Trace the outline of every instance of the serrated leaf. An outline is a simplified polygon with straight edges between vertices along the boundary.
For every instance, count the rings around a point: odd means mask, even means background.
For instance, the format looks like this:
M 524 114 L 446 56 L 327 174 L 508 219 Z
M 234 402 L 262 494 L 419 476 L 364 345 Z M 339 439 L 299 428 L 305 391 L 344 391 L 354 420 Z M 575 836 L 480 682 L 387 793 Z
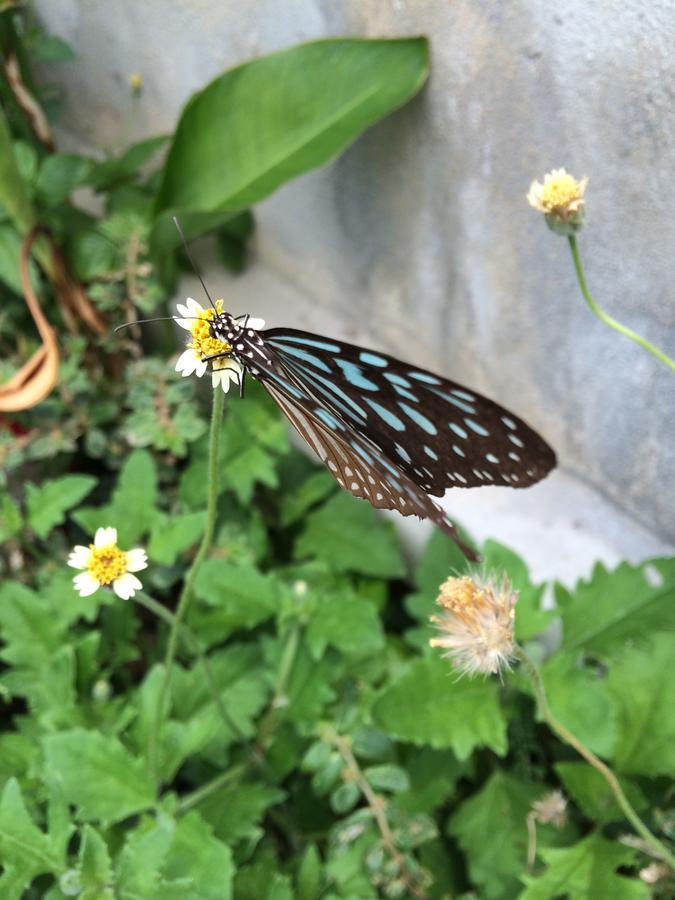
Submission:
M 618 804 L 606 780 L 596 769 L 584 762 L 560 762 L 555 765 L 555 769 L 569 795 L 587 818 L 602 823 L 623 820 L 625 816 Z M 639 786 L 621 777 L 620 784 L 630 804 L 638 811 L 647 807 L 648 803 Z
M 315 471 L 293 490 L 283 494 L 280 521 L 283 526 L 288 526 L 303 518 L 309 509 L 336 491 L 336 481 L 325 471 Z
M 168 879 L 190 879 L 181 895 L 182 900 L 229 900 L 232 896 L 232 883 L 234 868 L 230 849 L 213 835 L 212 830 L 196 812 L 190 812 L 179 820 L 176 826 L 169 853 L 163 868 L 163 876 Z
M 45 660 L 61 646 L 64 630 L 63 624 L 54 617 L 50 605 L 45 599 L 22 584 L 14 581 L 6 581 L 0 588 L 0 635 L 5 645 L 0 654 L 5 661 L 16 666 L 40 668 Z
M 452 793 L 458 780 L 466 773 L 467 764 L 458 760 L 450 751 L 439 751 L 425 747 L 421 749 L 414 748 L 406 760 L 406 770 L 411 783 L 409 790 L 397 794 L 396 803 L 398 808 L 411 813 L 430 813 L 445 802 Z
M 190 236 L 218 225 L 267 196 L 286 181 L 327 162 L 354 140 L 363 130 L 416 94 L 428 75 L 428 53 L 425 38 L 397 40 L 323 40 L 297 46 L 247 62 L 223 74 L 191 99 L 183 112 L 168 157 L 155 211 L 159 218 L 153 242 L 168 250 L 178 242 L 170 227 L 170 214 L 177 211 Z M 210 141 L 194 141 L 194 133 L 202 131 L 202 122 L 209 122 Z
M 526 864 L 527 832 L 526 819 L 532 803 L 542 791 L 537 785 L 524 782 L 503 771 L 496 771 L 481 789 L 463 802 L 448 823 L 448 832 L 455 837 L 466 854 L 472 883 L 480 888 L 480 896 L 486 900 L 500 900 L 516 896 L 518 879 Z
M 121 900 L 138 900 L 138 897 L 160 900 L 160 872 L 166 859 L 174 833 L 175 823 L 163 815 L 154 820 L 145 819 L 132 831 L 127 833 L 125 843 L 118 857 L 116 871 L 117 888 Z
M 551 900 L 560 896 L 562 891 L 566 900 L 589 900 L 597 898 L 610 898 L 614 900 L 648 900 L 651 891 L 644 882 L 617 875 L 617 869 L 630 865 L 635 861 L 636 851 L 617 842 L 605 840 L 597 831 L 571 847 L 560 849 L 541 849 L 541 855 L 548 865 L 547 871 L 540 878 L 525 875 L 521 878 L 527 887 L 518 900 Z
M 286 796 L 285 792 L 276 787 L 257 782 L 242 782 L 225 787 L 214 793 L 200 804 L 200 814 L 213 828 L 215 835 L 226 843 L 231 844 L 243 839 L 251 839 L 257 841 L 263 833 L 260 823 L 267 810 L 271 807 L 283 801 Z
M 134 543 L 152 527 L 158 516 L 156 507 L 157 495 L 157 476 L 155 463 L 151 455 L 145 450 L 135 450 L 128 457 L 121 471 L 110 503 L 100 507 L 80 508 L 72 516 L 84 530 L 93 535 L 98 527 L 112 526 L 118 529 L 118 545 L 125 549 L 130 549 Z
M 197 542 L 203 533 L 206 522 L 206 515 L 205 511 L 201 511 L 186 514 L 160 517 L 154 525 L 148 546 L 148 556 L 163 565 L 169 566 L 174 564 L 178 555 L 192 546 Z
M 579 581 L 571 596 L 559 587 L 557 598 L 562 611 L 563 627 L 563 649 L 597 654 L 606 657 L 621 651 L 626 642 L 634 640 L 637 636 L 651 632 L 675 630 L 675 558 L 652 559 L 636 566 L 624 562 L 611 572 L 598 563 L 589 581 Z
M 541 672 L 549 703 L 555 716 L 580 740 L 596 753 L 611 758 L 616 739 L 616 708 L 606 682 L 597 672 L 582 665 L 571 654 L 559 653 L 548 660 Z
M 66 511 L 77 505 L 94 487 L 97 482 L 95 477 L 84 475 L 67 475 L 56 479 L 43 481 L 39 486 L 29 483 L 26 486 L 27 520 L 29 525 L 39 537 L 44 538 L 57 524 L 61 524 L 64 520 Z
M 50 840 L 33 822 L 26 808 L 19 784 L 15 778 L 10 778 L 4 787 L 0 801 L 0 857 L 3 867 L 14 870 L 11 879 L 20 888 L 26 889 L 35 876 L 41 873 L 59 872 L 61 861 Z M 11 896 L 8 892 L 1 896 Z
M 344 492 L 340 492 L 330 499 L 320 508 L 308 516 L 306 525 L 296 544 L 294 554 L 296 559 L 318 556 L 338 572 L 355 572 L 366 575 L 394 578 L 405 574 L 405 567 L 392 524 L 381 519 L 370 505 Z
M 669 634 L 657 634 L 642 645 L 627 649 L 611 666 L 608 677 L 608 689 L 616 704 L 618 715 L 616 749 L 614 759 L 617 770 L 621 772 L 648 775 L 675 775 L 675 679 L 673 675 L 673 636 Z
M 384 647 L 384 638 L 380 618 L 374 605 L 364 597 L 335 594 L 319 595 L 306 632 L 306 641 L 312 655 L 318 660 L 323 654 L 327 645 L 331 645 L 346 655 L 361 656 L 376 652 Z
M 202 565 L 195 580 L 195 594 L 204 602 L 204 606 L 193 608 L 189 618 L 190 626 L 209 643 L 213 641 L 221 641 L 238 628 L 250 629 L 271 617 L 280 609 L 281 595 L 281 585 L 273 575 L 265 575 L 251 565 L 230 563 L 210 558 Z
M 143 761 L 132 756 L 116 738 L 93 731 L 77 728 L 61 733 L 47 736 L 44 740 L 47 777 L 61 780 L 65 797 L 70 802 L 78 805 L 81 817 L 87 820 L 99 820 L 105 823 L 116 822 L 151 806 L 154 801 L 154 792 L 150 777 Z
M 434 655 L 411 663 L 390 687 L 386 688 L 376 701 L 372 711 L 374 722 L 392 737 L 416 744 L 427 744 L 437 749 L 450 748 L 460 760 L 467 758 L 476 747 L 487 746 L 503 757 L 507 748 L 506 723 L 498 699 L 498 687 L 493 681 L 465 678 L 460 680 L 445 661 Z
M 78 895 L 84 900 L 113 900 L 114 896 L 112 889 L 112 871 L 110 855 L 106 843 L 100 834 L 90 825 L 85 825 L 82 832 L 82 840 L 78 860 L 78 873 L 83 891 Z
M 7 493 L 0 498 L 0 541 L 4 542 L 17 533 L 20 529 L 22 525 L 22 518 L 20 510 L 18 506 Z

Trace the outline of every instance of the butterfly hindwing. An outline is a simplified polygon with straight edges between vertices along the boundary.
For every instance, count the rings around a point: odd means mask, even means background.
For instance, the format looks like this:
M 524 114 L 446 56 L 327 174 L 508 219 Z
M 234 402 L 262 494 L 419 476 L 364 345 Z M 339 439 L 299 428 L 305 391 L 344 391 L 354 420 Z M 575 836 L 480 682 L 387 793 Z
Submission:
M 492 484 L 526 487 L 543 478 L 555 465 L 555 455 L 547 443 L 523 421 L 497 404 L 475 392 L 425 370 L 404 363 L 383 353 L 378 353 L 339 341 L 292 329 L 271 329 L 261 333 L 267 346 L 272 347 L 288 372 L 331 412 L 374 443 L 386 458 L 426 492 L 440 497 L 449 487 L 470 487 Z

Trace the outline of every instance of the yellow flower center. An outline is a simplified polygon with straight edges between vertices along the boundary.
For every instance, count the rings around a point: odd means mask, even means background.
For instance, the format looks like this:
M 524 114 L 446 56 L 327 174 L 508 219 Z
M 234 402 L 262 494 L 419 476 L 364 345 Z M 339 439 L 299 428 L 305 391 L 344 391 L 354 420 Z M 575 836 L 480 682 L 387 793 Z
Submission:
M 127 554 L 119 549 L 115 544 L 99 547 L 89 544 L 92 556 L 87 568 L 90 574 L 103 585 L 107 585 L 123 575 L 127 570 Z
M 575 201 L 580 200 L 582 196 L 579 182 L 571 175 L 567 173 L 549 175 L 545 179 L 541 194 L 541 204 L 549 211 L 564 208 Z
M 199 355 L 200 359 L 230 351 L 232 346 L 226 342 L 212 337 L 209 332 L 210 325 L 216 313 L 212 308 L 202 311 L 197 320 L 192 321 L 190 328 L 192 338 L 187 347 L 194 350 Z M 216 310 L 219 315 L 223 309 L 223 300 L 216 300 Z

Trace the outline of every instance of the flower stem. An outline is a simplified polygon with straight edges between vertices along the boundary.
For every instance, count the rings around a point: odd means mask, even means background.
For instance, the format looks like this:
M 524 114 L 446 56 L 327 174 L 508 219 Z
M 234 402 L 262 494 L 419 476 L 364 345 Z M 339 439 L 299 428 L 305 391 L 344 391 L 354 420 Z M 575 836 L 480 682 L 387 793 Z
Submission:
M 183 814 L 218 790 L 232 781 L 238 780 L 247 770 L 247 764 L 242 763 L 217 776 L 213 779 L 194 791 L 184 796 L 178 803 L 176 809 L 177 814 Z
M 533 661 L 522 648 L 516 645 L 515 656 L 522 662 L 530 677 L 541 714 L 550 727 L 560 739 L 572 747 L 594 768 L 600 773 L 609 786 L 619 806 L 628 820 L 643 839 L 652 849 L 655 855 L 666 862 L 675 870 L 675 857 L 669 851 L 651 832 L 642 821 L 626 797 L 617 778 L 608 766 L 607 766 L 554 716 L 548 702 L 541 674 Z
M 636 332 L 620 323 L 609 315 L 595 302 L 588 289 L 575 235 L 567 235 L 571 251 L 577 278 L 582 295 L 593 312 L 606 324 L 625 336 L 637 343 L 670 368 L 675 371 L 675 362 L 664 353 Z
M 148 746 L 148 760 L 150 772 L 158 788 L 160 783 L 158 760 L 159 735 L 175 657 L 179 632 L 188 609 L 196 576 L 210 546 L 214 532 L 218 493 L 218 454 L 220 435 L 220 428 L 224 404 L 224 393 L 218 389 L 214 389 L 210 432 L 207 483 L 207 513 L 206 526 L 198 551 L 186 576 L 169 632 L 164 664 L 165 672 L 159 691 L 153 725 L 150 730 Z

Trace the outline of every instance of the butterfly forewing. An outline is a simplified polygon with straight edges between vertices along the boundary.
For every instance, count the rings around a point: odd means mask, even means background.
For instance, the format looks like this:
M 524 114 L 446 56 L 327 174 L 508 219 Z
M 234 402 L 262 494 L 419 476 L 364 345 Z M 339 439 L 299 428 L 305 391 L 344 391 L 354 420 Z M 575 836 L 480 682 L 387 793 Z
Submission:
M 406 473 L 384 456 L 377 446 L 311 397 L 290 371 L 281 372 L 276 367 L 267 371 L 261 379 L 264 386 L 308 445 L 313 449 L 340 486 L 360 498 L 368 500 L 375 508 L 396 509 L 404 516 L 415 515 L 432 520 L 456 542 L 470 559 L 477 559 L 473 550 L 463 543 L 453 523 L 448 517 Z
M 305 332 L 287 329 L 273 329 L 262 332 L 266 345 L 273 348 L 288 374 L 327 409 L 357 432 L 363 434 L 414 483 L 433 495 L 440 496 L 450 487 L 470 487 L 492 484 L 526 487 L 543 478 L 555 465 L 555 455 L 547 443 L 523 421 L 494 402 L 467 388 L 422 369 L 406 364 L 387 355 Z

